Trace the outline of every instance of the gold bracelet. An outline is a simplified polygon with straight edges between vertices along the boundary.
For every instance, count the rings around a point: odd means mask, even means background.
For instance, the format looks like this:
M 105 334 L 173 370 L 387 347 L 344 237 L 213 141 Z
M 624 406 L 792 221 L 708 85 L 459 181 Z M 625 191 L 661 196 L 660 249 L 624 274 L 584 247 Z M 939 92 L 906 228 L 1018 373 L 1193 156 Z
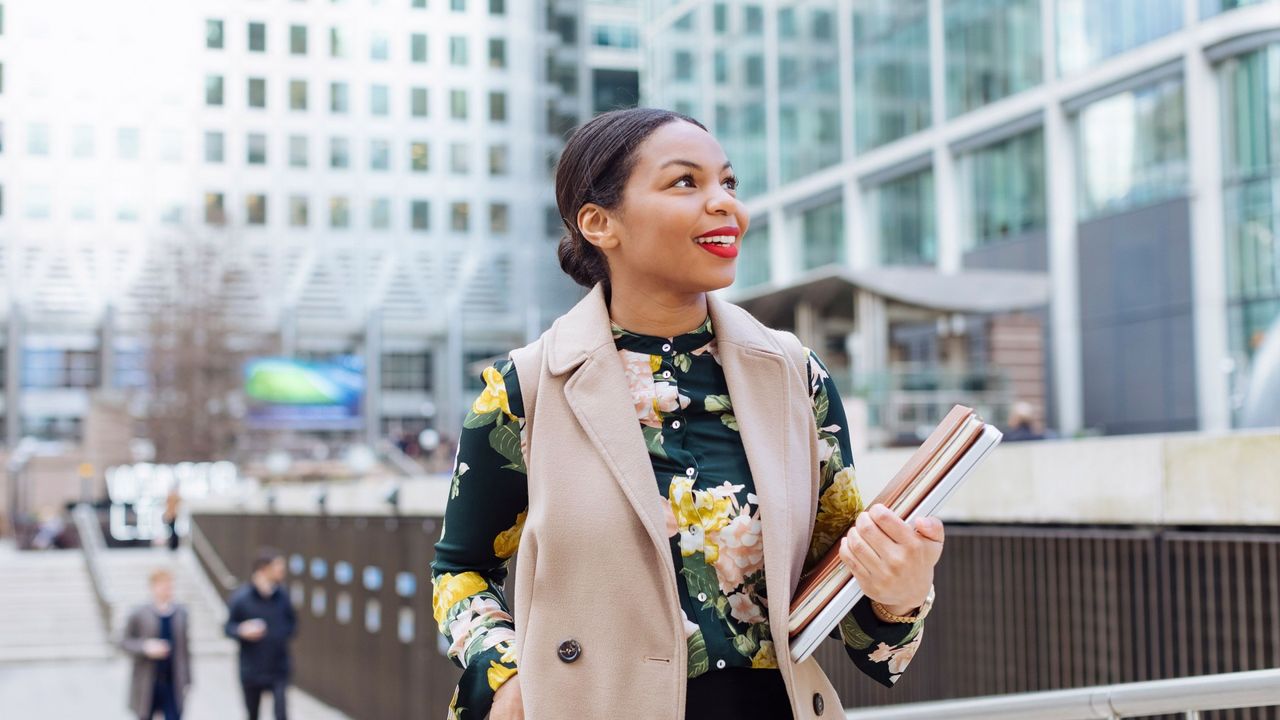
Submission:
M 890 613 L 884 605 L 877 601 L 872 600 L 871 605 L 874 615 L 882 622 L 894 624 L 901 624 L 914 623 L 918 619 L 919 613 L 919 608 L 913 611 L 911 615 L 907 616 L 897 615 Z

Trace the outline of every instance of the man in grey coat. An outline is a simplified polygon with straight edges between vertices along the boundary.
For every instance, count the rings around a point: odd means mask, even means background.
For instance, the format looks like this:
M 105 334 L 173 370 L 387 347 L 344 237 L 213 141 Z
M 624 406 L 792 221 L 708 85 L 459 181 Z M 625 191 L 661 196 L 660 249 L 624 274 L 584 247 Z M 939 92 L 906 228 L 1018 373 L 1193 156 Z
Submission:
M 163 713 L 164 720 L 180 720 L 185 697 L 191 684 L 191 669 L 188 639 L 188 615 L 185 608 L 173 602 L 173 579 L 169 570 L 159 569 L 150 574 L 151 603 L 137 608 L 129 616 L 120 646 L 134 659 L 128 707 L 139 720 L 152 720 L 156 713 Z

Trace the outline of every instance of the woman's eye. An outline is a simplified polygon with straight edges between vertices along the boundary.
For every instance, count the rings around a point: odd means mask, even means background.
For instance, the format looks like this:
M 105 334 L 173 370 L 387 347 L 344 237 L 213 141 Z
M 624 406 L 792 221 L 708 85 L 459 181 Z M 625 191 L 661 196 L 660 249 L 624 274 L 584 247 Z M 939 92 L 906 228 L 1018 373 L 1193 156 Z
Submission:
M 736 177 L 730 177 L 721 182 L 730 190 L 736 190 L 738 187 L 738 181 Z
M 694 181 L 692 175 L 685 175 L 678 179 L 673 185 L 673 187 L 681 186 L 680 184 L 685 182 L 689 183 L 688 187 L 694 187 Z

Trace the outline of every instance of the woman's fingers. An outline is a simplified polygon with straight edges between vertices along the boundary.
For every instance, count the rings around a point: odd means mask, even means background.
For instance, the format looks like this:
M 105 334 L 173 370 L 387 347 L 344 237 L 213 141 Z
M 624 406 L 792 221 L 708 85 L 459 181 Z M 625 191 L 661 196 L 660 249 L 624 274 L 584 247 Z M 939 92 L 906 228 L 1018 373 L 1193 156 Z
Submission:
M 880 530 L 895 542 L 904 545 L 908 545 L 916 540 L 914 530 L 904 521 L 882 504 L 875 504 L 866 513 Z
M 915 531 L 928 540 L 938 543 L 944 543 L 944 527 L 942 522 L 938 519 L 934 517 L 918 518 L 915 522 Z

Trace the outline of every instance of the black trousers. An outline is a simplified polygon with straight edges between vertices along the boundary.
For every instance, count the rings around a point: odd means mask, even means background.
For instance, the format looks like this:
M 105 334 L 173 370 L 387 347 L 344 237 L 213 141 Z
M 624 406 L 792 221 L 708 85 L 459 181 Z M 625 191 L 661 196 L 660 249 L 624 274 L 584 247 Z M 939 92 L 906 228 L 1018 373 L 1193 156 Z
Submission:
M 688 681 L 685 720 L 741 720 L 747 718 L 763 720 L 793 720 L 784 682 L 779 671 L 771 669 L 728 668 L 721 670 L 713 670 Z
M 158 712 L 163 715 L 164 720 L 180 720 L 180 714 L 178 707 L 176 691 L 173 685 L 167 682 L 157 681 L 153 686 L 153 695 L 150 713 L 146 716 L 145 720 L 152 720 Z
M 261 683 L 247 680 L 242 677 L 241 684 L 249 720 L 259 720 L 259 708 L 263 692 L 270 690 L 273 696 L 275 720 L 287 720 L 286 695 L 288 681 L 283 679 L 268 683 Z

